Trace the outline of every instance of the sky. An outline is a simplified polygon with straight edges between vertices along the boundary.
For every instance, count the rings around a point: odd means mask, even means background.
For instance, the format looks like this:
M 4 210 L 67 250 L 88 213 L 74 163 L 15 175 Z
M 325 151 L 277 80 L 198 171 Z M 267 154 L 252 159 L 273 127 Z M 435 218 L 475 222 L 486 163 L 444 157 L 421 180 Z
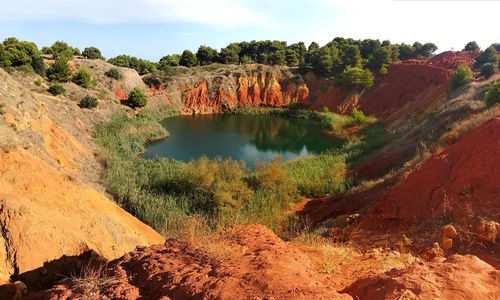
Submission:
M 350 37 L 356 39 L 372 38 L 399 43 L 432 42 L 439 47 L 438 52 L 454 49 L 459 51 L 468 42 L 474 40 L 483 48 L 495 42 L 500 42 L 500 33 L 498 25 L 498 13 L 500 9 L 500 0 L 285 0 L 43 0 L 0 0 L 0 41 L 11 36 L 35 42 L 39 47 L 48 46 L 60 39 L 82 50 L 88 46 L 97 46 L 105 57 L 110 58 L 120 54 L 128 54 L 155 61 L 168 54 L 180 53 L 185 49 L 196 51 L 200 45 L 206 45 L 219 49 L 232 42 L 272 39 L 281 40 L 291 43 L 303 41 L 308 45 L 314 40 L 322 46 L 336 37 Z

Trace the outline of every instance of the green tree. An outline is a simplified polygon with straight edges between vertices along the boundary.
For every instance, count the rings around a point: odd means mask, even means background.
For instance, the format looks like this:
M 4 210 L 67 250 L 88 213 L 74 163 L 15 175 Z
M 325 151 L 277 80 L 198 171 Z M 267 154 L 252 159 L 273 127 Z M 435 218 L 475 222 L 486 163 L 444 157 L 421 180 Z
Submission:
M 120 55 L 115 57 L 108 60 L 108 62 L 116 66 L 124 67 L 134 69 L 141 75 L 145 75 L 146 74 L 155 72 L 157 69 L 155 63 L 146 60 L 131 56 L 125 55 Z
M 290 48 L 286 49 L 285 58 L 287 66 L 292 67 L 297 67 L 299 64 L 299 56 L 298 52 Z
M 374 78 L 372 72 L 358 67 L 347 67 L 339 76 L 340 82 L 343 87 L 348 90 L 368 89 L 372 87 L 374 83 Z
M 498 69 L 496 65 L 497 64 L 489 63 L 485 63 L 487 64 L 483 64 L 480 68 L 480 73 L 486 78 L 488 78 L 495 73 Z
M 487 89 L 484 99 L 485 104 L 489 107 L 494 105 L 495 104 L 500 103 L 500 81 L 498 81 L 493 84 L 490 85 Z
M 226 64 L 237 64 L 239 61 L 239 50 L 240 52 L 239 46 L 233 43 L 226 47 L 221 49 L 219 56 L 219 59 L 221 63 Z
M 460 65 L 453 73 L 450 78 L 450 89 L 453 90 L 461 86 L 469 81 L 473 78 L 474 74 L 472 71 L 468 66 L 464 65 Z
M 480 48 L 476 41 L 472 41 L 468 43 L 467 43 L 464 48 L 464 49 L 462 50 L 467 51 L 479 52 Z
M 196 54 L 196 57 L 200 65 L 208 65 L 214 63 L 218 61 L 218 54 L 217 50 L 207 46 L 201 45 L 203 46 L 200 46 Z
M 374 50 L 374 51 L 368 62 L 368 65 L 371 69 L 375 70 L 379 70 L 379 71 L 385 68 L 387 68 L 388 65 L 392 63 L 392 52 L 390 47 L 388 46 L 383 46 L 385 47 L 380 47 Z
M 82 53 L 82 57 L 83 56 L 88 59 L 103 59 L 103 58 L 99 49 L 95 47 L 86 47 Z
M 160 59 L 158 69 L 163 70 L 164 70 L 169 67 L 174 67 L 179 66 L 180 59 L 180 55 L 176 54 L 172 54 L 174 55 L 167 55 L 163 57 Z
M 70 80 L 72 75 L 71 73 L 71 69 L 66 59 L 62 58 L 58 58 L 47 70 L 47 77 L 52 81 L 62 82 L 66 82 Z
M 61 41 L 56 41 L 53 45 L 47 48 L 44 48 L 44 52 L 47 54 L 52 54 L 54 59 L 56 60 L 60 58 L 66 60 L 70 60 L 74 57 L 73 56 L 78 54 L 79 50 L 76 48 L 74 48 L 69 45 L 65 42 Z
M 80 67 L 77 73 L 73 78 L 73 82 L 78 85 L 84 88 L 90 88 L 92 84 L 92 80 L 90 71 L 88 68 L 84 67 Z
M 294 51 L 298 56 L 298 65 L 304 65 L 305 63 L 305 58 L 307 53 L 307 49 L 303 41 L 298 43 L 296 43 L 289 46 L 287 50 L 289 49 Z M 286 56 L 288 57 L 288 52 L 287 52 Z M 287 59 L 287 63 L 288 62 L 288 58 Z
M 497 64 L 498 62 L 498 55 L 496 50 L 495 47 L 491 46 L 482 51 L 481 51 L 479 55 L 477 56 L 476 61 L 474 66 L 477 68 L 481 67 L 483 64 L 490 63 Z
M 358 46 L 356 45 L 348 45 L 344 50 L 342 54 L 342 61 L 344 65 L 344 66 L 361 67 L 362 65 L 362 60 L 360 51 Z
M 181 66 L 192 67 L 196 66 L 198 63 L 196 56 L 189 50 L 184 50 L 181 56 L 179 63 Z
M 438 48 L 435 44 L 431 43 L 426 43 L 420 48 L 420 52 L 418 54 L 426 58 L 431 56 L 437 49 Z
M 399 60 L 406 60 L 414 58 L 416 56 L 415 51 L 415 50 L 412 46 L 408 44 L 402 43 L 399 47 Z
M 127 101 L 129 106 L 133 108 L 139 108 L 144 107 L 147 103 L 147 99 L 145 95 L 141 89 L 137 87 L 136 86 L 129 94 Z

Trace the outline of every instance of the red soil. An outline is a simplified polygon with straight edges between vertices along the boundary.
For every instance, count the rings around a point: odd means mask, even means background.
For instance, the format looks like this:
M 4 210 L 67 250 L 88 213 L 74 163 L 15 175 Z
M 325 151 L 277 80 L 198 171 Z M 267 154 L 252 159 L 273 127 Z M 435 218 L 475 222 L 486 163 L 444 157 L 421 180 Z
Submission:
M 383 197 L 379 199 L 372 213 L 371 219 L 392 221 L 397 219 L 399 226 L 421 225 L 443 217 L 450 214 L 457 222 L 471 214 L 491 218 L 498 221 L 500 213 L 500 117 L 497 117 L 468 133 L 458 141 L 440 153 L 431 157 L 398 184 L 385 193 Z M 369 227 L 371 222 L 367 221 L 365 225 Z
M 415 263 L 406 269 L 393 270 L 385 274 L 360 280 L 344 291 L 350 294 L 356 299 L 380 300 L 385 299 L 451 299 L 455 300 L 484 299 L 497 299 L 500 294 L 500 271 L 496 269 L 472 255 L 461 256 L 453 255 L 446 259 L 441 258 L 429 263 Z

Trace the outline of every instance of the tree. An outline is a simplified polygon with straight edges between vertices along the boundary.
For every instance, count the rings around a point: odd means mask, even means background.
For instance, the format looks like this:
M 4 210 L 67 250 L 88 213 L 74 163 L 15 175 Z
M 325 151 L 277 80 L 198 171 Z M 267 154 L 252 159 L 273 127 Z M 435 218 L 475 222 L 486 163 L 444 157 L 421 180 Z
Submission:
M 333 60 L 332 54 L 329 47 L 323 47 L 318 51 L 318 55 L 317 59 L 318 60 L 313 62 L 313 67 L 318 70 L 321 74 L 325 75 L 329 75 L 332 71 L 334 65 Z
M 355 45 L 348 45 L 344 50 L 342 56 L 342 61 L 345 67 L 346 66 L 361 67 L 362 64 L 362 60 L 360 52 L 359 47 Z
M 172 54 L 174 55 L 167 55 L 163 57 L 160 59 L 158 68 L 161 70 L 165 70 L 168 67 L 174 67 L 179 66 L 179 64 L 181 56 L 177 54 Z
M 288 48 L 285 53 L 285 58 L 287 66 L 292 67 L 297 67 L 299 64 L 299 56 L 298 52 L 293 49 L 289 48 Z
M 465 65 L 460 65 L 455 72 L 451 75 L 450 80 L 450 89 L 453 90 L 461 86 L 466 83 L 471 79 L 472 79 L 474 74 L 471 69 L 467 66 Z
M 71 78 L 71 70 L 69 65 L 66 59 L 62 58 L 58 58 L 47 70 L 47 77 L 52 81 L 62 82 L 66 82 L 70 80 Z
M 426 43 L 420 48 L 420 52 L 418 54 L 426 58 L 430 56 L 436 51 L 438 47 L 435 44 L 431 43 Z
M 463 51 L 468 51 L 479 52 L 480 48 L 476 41 L 472 41 L 468 43 L 467 43 L 464 48 Z
M 399 46 L 399 60 L 406 60 L 411 59 L 415 57 L 415 52 L 414 48 L 411 45 L 403 43 Z
M 498 81 L 493 84 L 490 85 L 487 89 L 484 99 L 485 104 L 489 107 L 494 105 L 495 104 L 500 103 L 500 81 Z
M 197 59 L 200 65 L 208 65 L 214 63 L 218 61 L 218 54 L 217 50 L 207 46 L 201 45 L 203 46 L 200 46 L 196 54 Z
M 129 106 L 133 108 L 137 108 L 144 107 L 147 103 L 147 99 L 145 95 L 140 88 L 136 87 L 129 93 L 129 95 L 127 101 Z
M 221 63 L 226 64 L 237 64 L 239 61 L 239 53 L 240 49 L 239 46 L 233 43 L 224 48 L 222 48 L 219 55 L 219 59 Z
M 103 59 L 103 58 L 99 49 L 95 47 L 86 47 L 82 53 L 82 56 L 89 59 Z
M 92 81 L 91 74 L 88 68 L 84 67 L 80 67 L 77 73 L 73 78 L 73 82 L 78 85 L 84 88 L 90 88 L 92 84 Z
M 198 63 L 196 56 L 189 50 L 184 50 L 181 56 L 179 63 L 181 66 L 192 67 L 196 66 Z
M 496 50 L 495 47 L 491 46 L 482 51 L 481 51 L 479 55 L 477 56 L 476 61 L 474 66 L 477 68 L 482 66 L 483 64 L 490 63 L 497 64 L 498 60 L 498 55 Z
M 382 47 L 376 48 L 373 53 L 367 64 L 371 69 L 376 70 L 382 70 L 392 63 L 392 51 L 390 47 L 388 46 L 384 46 Z
M 480 67 L 480 73 L 486 78 L 488 78 L 495 73 L 498 69 L 496 65 L 492 63 L 486 63 Z
M 48 54 L 52 54 L 54 59 L 56 59 L 56 60 L 60 58 L 67 60 L 71 60 L 72 59 L 74 55 L 78 55 L 79 54 L 79 50 L 70 46 L 65 42 L 61 41 L 56 41 L 52 46 L 43 48 L 44 53 Z
M 305 63 L 305 58 L 307 53 L 307 49 L 305 46 L 304 42 L 300 42 L 291 45 L 287 48 L 293 50 L 298 56 L 298 65 L 304 65 Z
M 350 90 L 367 89 L 372 87 L 374 83 L 374 79 L 373 75 L 370 70 L 363 69 L 359 67 L 348 67 L 339 75 L 340 83 L 345 89 Z
M 131 56 L 125 55 L 120 55 L 115 57 L 108 60 L 108 62 L 116 66 L 124 67 L 129 68 L 135 69 L 140 75 L 143 75 L 157 71 L 156 70 L 156 64 L 152 62 L 146 60 Z
M 120 70 L 116 68 L 112 68 L 105 72 L 105 74 L 106 76 L 112 78 L 116 80 L 120 80 L 123 76 Z
M 273 51 L 269 56 L 269 64 L 272 65 L 285 65 L 286 63 L 286 54 L 285 50 L 276 50 L 278 51 Z
M 498 52 L 500 52 L 500 43 L 495 43 L 490 46 L 493 46 L 496 50 Z

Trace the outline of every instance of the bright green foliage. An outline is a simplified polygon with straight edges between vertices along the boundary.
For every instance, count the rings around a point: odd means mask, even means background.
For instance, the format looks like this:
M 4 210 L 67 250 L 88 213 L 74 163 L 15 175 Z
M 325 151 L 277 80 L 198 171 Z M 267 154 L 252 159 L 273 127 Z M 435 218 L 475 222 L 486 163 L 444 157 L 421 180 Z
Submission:
M 84 88 L 90 88 L 92 84 L 92 80 L 90 71 L 88 68 L 84 67 L 80 67 L 77 73 L 73 78 L 73 82 L 78 85 Z
M 146 60 L 131 56 L 125 55 L 120 55 L 116 57 L 109 59 L 108 62 L 116 66 L 124 67 L 134 69 L 141 75 L 145 75 L 146 74 L 155 72 L 157 69 L 156 64 Z
M 326 106 L 322 106 L 320 110 L 320 111 L 324 113 L 328 113 L 329 112 L 329 108 Z
M 485 104 L 489 107 L 494 105 L 500 103 L 500 81 L 497 81 L 489 86 L 486 91 L 484 99 Z
M 477 68 L 481 67 L 483 64 L 490 63 L 497 64 L 498 62 L 498 57 L 497 50 L 492 46 L 489 47 L 483 51 L 481 51 L 477 58 L 474 66 Z
M 103 58 L 99 49 L 95 47 L 86 47 L 82 53 L 82 56 L 89 59 L 103 59 Z
M 58 83 L 54 83 L 53 85 L 52 83 L 48 89 L 48 92 L 55 96 L 58 95 L 62 94 L 66 91 L 65 90 L 62 85 Z
M 147 103 L 147 99 L 145 95 L 141 89 L 136 87 L 129 93 L 128 100 L 128 105 L 133 108 L 137 108 L 144 107 Z
M 65 42 L 61 41 L 56 41 L 52 46 L 43 48 L 42 51 L 46 54 L 52 54 L 54 59 L 60 59 L 71 60 L 75 54 L 79 56 L 80 52 L 78 48 L 74 48 L 69 45 Z
M 51 81 L 62 82 L 66 82 L 70 80 L 72 75 L 70 67 L 66 59 L 62 58 L 58 58 L 47 70 L 47 76 Z
M 480 73 L 486 78 L 488 78 L 495 73 L 498 69 L 496 65 L 497 64 L 490 63 L 486 63 L 480 67 Z
M 180 59 L 180 55 L 176 54 L 172 55 L 167 55 L 163 57 L 160 59 L 158 68 L 159 70 L 163 70 L 169 67 L 174 67 L 179 66 Z
M 218 54 L 217 50 L 207 46 L 201 45 L 203 46 L 200 46 L 196 54 L 197 59 L 200 65 L 203 65 L 201 66 L 212 64 L 218 62 Z
M 464 48 L 463 50 L 466 51 L 470 51 L 477 52 L 481 49 L 480 48 L 476 41 L 472 41 L 468 43 L 467 43 Z
M 374 79 L 373 74 L 369 70 L 356 67 L 347 67 L 344 71 L 339 77 L 340 83 L 345 89 L 351 90 L 368 89 L 372 87 L 374 83 Z
M 24 41 L 20 41 L 17 39 L 12 37 L 6 39 L 0 46 L 0 67 L 5 68 L 13 67 L 32 66 L 34 71 L 38 74 L 44 76 L 45 74 L 45 67 L 43 63 L 43 60 L 40 56 L 40 52 L 35 44 L 31 42 Z
M 179 64 L 182 66 L 189 67 L 193 67 L 197 65 L 198 63 L 197 59 L 195 54 L 194 54 L 189 50 L 184 50 L 180 58 Z
M 366 123 L 368 119 L 368 117 L 361 111 L 354 107 L 351 112 L 351 117 L 352 117 L 356 124 L 362 125 Z
M 89 109 L 96 108 L 98 105 L 98 99 L 95 97 L 87 95 L 80 101 L 79 105 L 81 108 L 85 108 Z
M 116 68 L 112 68 L 105 72 L 105 74 L 106 76 L 112 78 L 116 80 L 118 80 L 122 79 L 123 76 L 120 70 Z
M 472 79 L 474 75 L 473 71 L 467 66 L 465 65 L 460 65 L 455 72 L 451 75 L 450 80 L 450 89 L 453 90 L 463 85 Z

